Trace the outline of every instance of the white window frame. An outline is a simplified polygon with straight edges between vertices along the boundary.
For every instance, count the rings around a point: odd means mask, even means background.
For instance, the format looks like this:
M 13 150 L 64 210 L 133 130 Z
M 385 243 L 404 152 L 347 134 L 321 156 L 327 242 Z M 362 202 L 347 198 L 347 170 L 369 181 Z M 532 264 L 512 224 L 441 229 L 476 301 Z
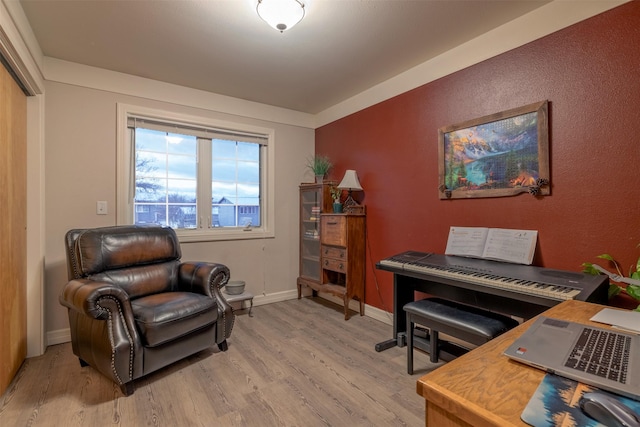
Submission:
M 134 192 L 133 188 L 134 170 L 134 148 L 127 124 L 129 116 L 146 118 L 169 123 L 224 129 L 235 132 L 257 134 L 263 135 L 267 138 L 266 155 L 261 161 L 260 175 L 261 185 L 261 203 L 262 219 L 260 227 L 213 227 L 209 224 L 200 225 L 197 229 L 175 229 L 181 242 L 190 242 L 271 238 L 275 236 L 275 130 L 241 123 L 224 121 L 121 103 L 117 103 L 117 139 L 116 192 L 116 224 L 121 225 L 134 224 L 134 210 L 133 206 Z

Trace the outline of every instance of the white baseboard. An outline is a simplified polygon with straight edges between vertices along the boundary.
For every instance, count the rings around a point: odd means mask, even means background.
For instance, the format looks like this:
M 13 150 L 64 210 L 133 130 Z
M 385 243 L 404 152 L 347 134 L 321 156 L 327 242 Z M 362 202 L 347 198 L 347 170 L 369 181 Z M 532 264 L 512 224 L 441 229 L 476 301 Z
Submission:
M 369 305 L 365 304 L 364 315 L 389 325 L 393 325 L 393 314 Z M 342 306 L 343 302 L 342 299 L 329 294 L 319 293 L 319 297 L 335 303 Z M 349 304 L 349 308 L 354 311 L 359 312 L 359 302 L 356 300 L 351 300 Z
M 293 299 L 297 299 L 297 289 L 269 294 L 261 294 L 255 295 L 253 303 L 254 307 Z M 71 341 L 69 328 L 46 332 L 46 346 L 65 343 Z M 393 314 L 369 305 L 365 305 L 365 315 L 388 325 L 393 325 Z M 337 304 L 342 305 L 342 299 L 328 294 L 319 294 L 320 297 Z M 349 305 L 350 310 L 359 311 L 359 305 L 358 301 L 352 300 Z M 305 292 L 305 296 L 310 295 L 310 292 Z
M 254 306 L 264 305 L 267 304 L 289 300 L 297 298 L 297 289 L 268 294 L 261 294 L 255 295 L 254 300 Z
M 71 341 L 70 332 L 70 328 L 62 329 L 47 332 L 46 337 L 46 346 L 59 344 L 64 343 Z
M 393 327 L 393 314 L 375 307 L 365 304 L 365 315 Z

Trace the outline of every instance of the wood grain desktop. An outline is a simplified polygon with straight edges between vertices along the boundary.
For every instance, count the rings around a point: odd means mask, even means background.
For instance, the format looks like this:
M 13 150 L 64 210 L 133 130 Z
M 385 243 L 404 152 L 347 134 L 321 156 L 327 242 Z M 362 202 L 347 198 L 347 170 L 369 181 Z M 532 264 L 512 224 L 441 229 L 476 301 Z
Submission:
M 426 426 L 437 427 L 463 426 L 467 427 L 508 426 L 529 426 L 519 417 L 545 375 L 544 371 L 508 359 L 503 352 L 516 338 L 526 330 L 533 321 L 532 319 L 523 324 L 420 378 L 417 383 L 417 393 L 426 399 Z M 560 303 L 541 314 L 543 315 L 603 327 L 608 326 L 588 320 L 606 306 L 573 300 Z

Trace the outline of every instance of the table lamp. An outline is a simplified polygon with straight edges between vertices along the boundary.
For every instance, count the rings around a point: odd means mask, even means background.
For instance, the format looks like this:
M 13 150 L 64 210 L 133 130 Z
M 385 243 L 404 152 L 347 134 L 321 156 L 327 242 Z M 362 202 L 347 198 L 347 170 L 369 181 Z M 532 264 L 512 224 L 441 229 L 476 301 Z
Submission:
M 357 174 L 355 170 L 347 170 L 342 180 L 336 188 L 343 190 L 348 190 L 348 196 L 344 203 L 345 208 L 356 206 L 359 204 L 352 198 L 352 191 L 364 191 L 358 179 Z

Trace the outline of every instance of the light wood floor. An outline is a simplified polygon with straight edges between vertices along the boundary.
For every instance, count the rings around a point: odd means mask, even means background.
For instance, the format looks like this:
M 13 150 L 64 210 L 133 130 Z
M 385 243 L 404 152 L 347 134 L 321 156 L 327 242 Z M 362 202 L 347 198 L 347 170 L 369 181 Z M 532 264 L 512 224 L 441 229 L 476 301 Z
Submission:
M 306 298 L 253 307 L 253 318 L 244 313 L 237 316 L 227 352 L 219 352 L 217 348 L 201 352 L 135 382 L 135 393 L 125 398 L 117 387 L 90 367 L 81 368 L 68 343 L 50 346 L 43 356 L 27 359 L 0 402 L 0 426 L 103 426 L 107 425 L 208 426 L 423 426 L 425 401 L 415 391 L 417 378 L 439 365 L 430 364 L 428 354 L 415 351 L 415 375 L 406 375 L 406 348 L 395 347 L 379 353 L 374 350 L 374 344 L 391 337 L 391 327 L 368 317 L 354 314 L 345 322 L 341 308 L 323 300 Z

